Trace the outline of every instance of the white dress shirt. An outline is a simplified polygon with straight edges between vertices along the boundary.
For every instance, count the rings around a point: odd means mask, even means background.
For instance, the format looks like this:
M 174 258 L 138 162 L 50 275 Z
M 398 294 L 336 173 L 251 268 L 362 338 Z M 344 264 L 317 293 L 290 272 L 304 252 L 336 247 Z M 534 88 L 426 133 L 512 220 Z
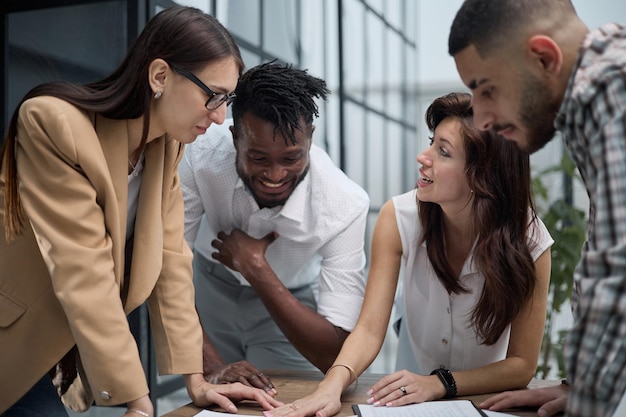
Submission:
M 411 363 L 410 359 L 416 360 L 416 367 L 408 366 L 418 373 L 427 375 L 434 369 L 442 367 L 455 371 L 475 368 L 504 359 L 508 347 L 510 332 L 510 324 L 495 344 L 489 346 L 482 344 L 470 322 L 472 310 L 478 301 L 484 284 L 484 277 L 474 267 L 472 250 L 466 261 L 459 278 L 462 285 L 471 292 L 459 294 L 449 294 L 435 273 L 428 257 L 425 243 L 419 244 L 421 232 L 416 201 L 416 191 L 411 191 L 393 198 L 394 208 L 403 249 L 402 262 L 404 271 L 403 282 L 403 293 L 401 297 L 403 328 L 407 330 L 410 349 L 401 348 L 403 352 L 413 352 L 413 358 L 402 358 L 402 363 Z M 534 261 L 554 243 L 542 220 L 538 219 L 536 225 L 530 229 L 527 237 Z
M 309 285 L 314 286 L 318 292 L 318 312 L 336 326 L 351 331 L 356 323 L 362 302 L 365 284 L 364 268 L 365 264 L 364 236 L 369 205 L 369 198 L 366 192 L 342 172 L 322 149 L 313 144 L 310 150 L 310 170 L 283 206 L 261 209 L 236 173 L 236 154 L 231 133 L 228 128 L 233 120 L 228 120 L 222 125 L 213 125 L 193 143 L 187 146 L 179 168 L 185 204 L 185 237 L 196 253 L 211 261 L 212 248 L 211 243 L 220 231 L 230 232 L 236 227 L 255 238 L 261 238 L 271 231 L 276 231 L 280 237 L 267 248 L 266 257 L 274 272 L 287 288 L 293 289 Z M 231 271 L 243 285 L 250 285 L 238 272 Z

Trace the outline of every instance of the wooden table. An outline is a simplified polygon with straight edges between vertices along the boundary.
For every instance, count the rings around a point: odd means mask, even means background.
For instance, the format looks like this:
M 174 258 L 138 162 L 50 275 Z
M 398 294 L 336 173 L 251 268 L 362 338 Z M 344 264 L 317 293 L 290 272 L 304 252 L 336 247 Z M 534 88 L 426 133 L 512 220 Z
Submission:
M 312 393 L 323 376 L 320 372 L 308 371 L 268 370 L 263 372 L 270 377 L 278 392 L 277 399 L 287 404 Z M 361 403 L 366 403 L 368 397 L 366 393 L 369 388 L 383 376 L 382 374 L 367 374 L 360 375 L 358 388 L 355 392 L 350 386 L 342 396 L 342 407 L 337 417 L 351 416 L 355 414 L 351 408 L 352 404 Z M 189 404 L 163 415 L 162 417 L 191 417 L 203 410 L 190 404 Z M 238 414 L 262 416 L 263 409 L 254 403 L 239 403 L 238 408 Z M 523 417 L 536 417 L 536 410 L 528 409 L 506 410 L 508 414 Z M 561 384 L 560 381 L 550 380 L 533 380 L 528 388 L 535 388 Z M 487 394 L 463 397 L 457 397 L 461 399 L 469 399 L 478 404 L 493 394 Z

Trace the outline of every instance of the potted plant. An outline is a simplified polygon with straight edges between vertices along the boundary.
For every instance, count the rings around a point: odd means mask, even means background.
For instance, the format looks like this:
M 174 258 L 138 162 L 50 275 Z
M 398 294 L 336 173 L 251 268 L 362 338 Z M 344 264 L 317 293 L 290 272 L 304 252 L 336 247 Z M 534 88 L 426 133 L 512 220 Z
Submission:
M 587 226 L 585 213 L 573 205 L 571 196 L 572 182 L 581 180 L 575 165 L 566 151 L 560 163 L 538 173 L 533 179 L 533 189 L 538 208 L 538 214 L 548 229 L 554 241 L 551 251 L 551 275 L 549 287 L 548 304 L 546 322 L 536 377 L 544 379 L 549 376 L 555 363 L 557 368 L 552 376 L 565 379 L 566 373 L 563 352 L 564 343 L 568 330 L 561 329 L 555 334 L 554 326 L 556 317 L 561 311 L 564 304 L 570 300 L 572 292 L 574 270 L 579 260 L 581 248 L 586 236 L 586 230 Z M 566 190 L 564 197 L 552 201 L 542 179 L 547 175 L 558 171 L 563 174 Z

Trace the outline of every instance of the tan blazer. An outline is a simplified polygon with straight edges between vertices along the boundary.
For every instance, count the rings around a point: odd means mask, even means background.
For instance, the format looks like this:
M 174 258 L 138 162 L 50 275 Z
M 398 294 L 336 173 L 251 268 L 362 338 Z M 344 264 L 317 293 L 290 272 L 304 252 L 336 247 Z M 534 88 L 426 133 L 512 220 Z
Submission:
M 138 204 L 130 282 L 124 282 L 124 254 L 127 214 L 128 127 L 126 120 L 112 120 L 83 112 L 66 102 L 52 97 L 38 97 L 25 102 L 20 111 L 16 151 L 22 204 L 29 221 L 22 236 L 7 244 L 0 224 L 0 387 L 0 414 L 20 398 L 76 344 L 92 392 L 98 405 L 118 405 L 145 395 L 148 389 L 137 347 L 129 328 L 126 315 L 147 300 L 160 374 L 202 373 L 202 332 L 194 306 L 190 251 L 183 238 L 184 212 L 177 168 L 182 146 L 170 137 L 162 137 L 149 143 L 145 151 L 145 165 Z M 4 214 L 4 193 L 0 190 L 0 220 Z M 122 289 L 127 290 L 127 301 L 122 303 Z M 0 189 L 5 188 L 3 172 L 0 176 Z

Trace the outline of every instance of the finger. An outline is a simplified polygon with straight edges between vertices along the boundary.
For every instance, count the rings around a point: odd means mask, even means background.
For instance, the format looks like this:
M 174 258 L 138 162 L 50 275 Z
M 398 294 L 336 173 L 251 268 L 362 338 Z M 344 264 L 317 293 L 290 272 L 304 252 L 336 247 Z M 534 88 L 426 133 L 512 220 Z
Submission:
M 495 395 L 488 398 L 479 404 L 480 409 L 481 408 L 488 409 L 492 406 L 497 403 L 503 398 L 505 393 L 502 393 Z
M 209 389 L 204 393 L 207 400 L 211 403 L 215 403 L 226 411 L 230 413 L 237 413 L 237 408 L 231 400 L 225 396 L 216 392 L 216 391 Z
M 255 397 L 256 401 L 266 410 L 272 410 L 278 407 L 284 406 L 283 402 L 277 400 L 265 392 L 261 390 L 256 390 Z
M 550 417 L 556 415 L 556 414 L 564 411 L 566 406 L 567 397 L 564 396 L 548 402 L 541 406 L 538 411 L 538 415 L 545 417 Z
M 395 381 L 386 385 L 381 385 L 378 389 L 374 391 L 373 396 L 372 396 L 378 405 L 384 405 L 391 401 L 397 400 L 399 398 L 403 395 L 399 388 L 402 386 L 399 382 Z M 378 384 L 383 383 L 382 379 Z
M 247 380 L 254 381 L 254 385 L 258 388 L 264 389 L 265 391 L 272 390 L 276 391 L 274 386 L 270 379 L 262 372 L 258 370 L 251 365 L 249 367 L 251 374 Z
M 387 394 L 390 390 L 385 390 L 386 387 L 396 382 L 401 378 L 397 371 L 393 373 L 385 376 L 373 385 L 370 391 L 373 393 L 376 393 L 380 391 Z
M 259 387 L 255 387 L 252 382 L 247 379 L 248 378 L 242 375 L 237 375 L 239 376 L 234 377 L 231 382 L 239 382 L 244 385 L 250 387 L 254 388 L 258 388 Z
M 517 391 L 519 392 L 507 392 L 501 393 L 489 398 L 479 405 L 482 408 L 486 408 L 492 411 L 497 411 L 509 408 L 524 406 L 531 406 L 534 401 L 531 401 L 531 399 L 527 398 L 526 392 Z
M 380 405 L 383 405 L 388 407 L 393 406 L 397 406 L 407 404 L 410 402 L 406 398 L 408 395 L 408 391 L 406 395 L 401 391 L 400 386 L 387 394 L 378 401 Z
M 263 385 L 262 389 L 263 389 L 271 395 L 273 396 L 277 394 L 277 390 L 276 390 L 274 385 L 271 381 L 266 375 L 261 372 L 260 372 L 256 375 L 260 378 L 259 379 Z
M 257 373 L 253 373 L 247 377 L 247 380 L 251 386 L 257 388 L 262 389 L 266 392 L 267 392 L 272 389 L 266 386 L 268 385 L 259 377 Z
M 325 417 L 333 415 L 333 412 L 331 411 L 326 410 L 327 407 L 324 407 L 323 409 L 316 412 L 315 417 Z
M 273 231 L 264 236 L 263 240 L 267 241 L 269 243 L 273 243 L 279 236 L 279 234 L 277 232 Z

